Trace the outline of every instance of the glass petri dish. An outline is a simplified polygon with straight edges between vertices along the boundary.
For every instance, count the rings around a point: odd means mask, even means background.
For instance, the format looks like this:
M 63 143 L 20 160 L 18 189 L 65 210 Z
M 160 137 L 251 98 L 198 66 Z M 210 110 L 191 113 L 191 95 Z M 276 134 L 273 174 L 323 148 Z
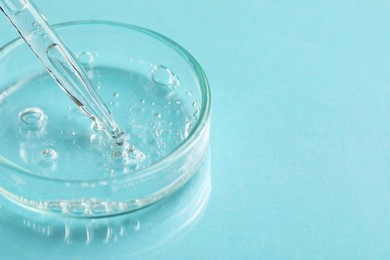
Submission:
M 0 49 L 0 120 L 2 124 L 0 131 L 0 194 L 22 206 L 39 211 L 66 216 L 81 217 L 100 217 L 126 213 L 145 207 L 166 197 L 186 183 L 198 169 L 209 147 L 210 117 L 210 89 L 204 72 L 195 59 L 183 48 L 171 40 L 155 32 L 135 26 L 105 21 L 79 21 L 55 25 L 56 30 L 84 66 L 95 86 L 116 120 L 128 135 L 129 145 L 126 151 L 116 151 L 111 140 L 95 130 L 89 121 L 60 89 L 20 38 L 12 41 Z

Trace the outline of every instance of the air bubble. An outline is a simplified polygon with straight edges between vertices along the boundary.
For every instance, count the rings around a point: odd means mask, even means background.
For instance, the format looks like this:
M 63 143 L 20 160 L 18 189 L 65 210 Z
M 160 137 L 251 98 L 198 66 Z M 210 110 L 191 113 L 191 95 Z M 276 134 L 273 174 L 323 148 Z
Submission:
M 120 146 L 122 146 L 129 143 L 125 142 L 125 138 L 123 137 L 118 137 L 117 139 L 116 137 L 115 144 L 115 145 Z
M 45 115 L 43 111 L 39 108 L 35 107 L 36 108 L 27 108 L 23 110 L 19 113 L 19 117 L 22 122 L 23 123 L 27 125 L 37 125 L 44 121 L 45 117 Z
M 87 213 L 88 212 L 85 203 L 82 203 L 76 202 L 69 205 L 69 212 L 75 215 L 83 215 Z
M 49 210 L 55 213 L 62 213 L 66 211 L 66 209 L 63 204 L 64 203 L 56 202 L 49 202 L 48 207 Z
M 193 113 L 193 117 L 197 120 L 199 118 L 200 112 L 201 111 L 197 110 Z
M 157 136 L 157 137 L 161 135 L 163 131 L 161 128 L 158 128 L 157 130 L 156 128 L 154 132 L 155 136 Z
M 140 101 L 141 104 L 144 104 L 145 102 L 144 98 L 143 100 L 142 98 Z
M 116 162 L 123 162 L 127 160 L 128 158 L 128 154 L 125 150 L 121 149 L 119 149 L 115 150 L 112 154 L 112 159 Z
M 156 118 L 161 118 L 162 115 L 159 113 L 155 113 L 154 116 Z
M 178 99 L 174 102 L 178 105 L 181 104 L 181 100 L 179 99 Z
M 92 212 L 95 214 L 100 215 L 105 214 L 110 211 L 109 210 L 108 203 L 104 202 L 99 202 L 101 203 L 94 203 L 91 208 Z
M 47 124 L 47 117 L 43 111 L 39 108 L 35 107 L 36 108 L 27 108 L 23 110 L 19 113 L 19 118 L 21 122 L 20 127 L 19 129 L 21 133 L 27 134 L 28 136 L 35 135 L 39 135 L 43 133 L 44 133 L 46 124 Z
M 41 154 L 42 158 L 46 160 L 52 161 L 57 159 L 58 158 L 58 154 L 57 151 L 51 148 L 47 148 L 45 149 L 41 152 Z
M 80 62 L 84 64 L 92 64 L 94 61 L 94 54 L 90 52 L 82 52 L 80 53 L 79 53 L 77 57 Z
M 95 121 L 91 123 L 91 128 L 96 132 L 101 132 L 103 130 L 103 126 L 98 122 Z
M 175 80 L 175 76 L 173 72 L 171 70 L 164 66 L 160 65 L 153 65 L 152 67 L 151 74 L 152 80 L 156 83 L 162 85 L 169 86 L 174 84 Z
M 119 98 L 119 93 L 114 93 L 113 96 L 117 98 L 118 96 Z

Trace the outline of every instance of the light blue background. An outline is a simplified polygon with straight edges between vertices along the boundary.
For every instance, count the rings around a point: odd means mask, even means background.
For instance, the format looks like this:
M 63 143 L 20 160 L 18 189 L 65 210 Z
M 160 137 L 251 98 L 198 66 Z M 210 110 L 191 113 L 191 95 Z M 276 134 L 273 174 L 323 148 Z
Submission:
M 390 156 L 390 1 L 311 1 L 307 0 L 285 1 L 242 0 L 238 1 L 214 0 L 165 1 L 85 0 L 52 1 L 36 0 L 35 2 L 51 23 L 85 19 L 113 20 L 137 25 L 157 31 L 178 42 L 196 57 L 208 75 L 213 95 L 213 119 L 211 149 L 212 192 L 208 206 L 203 215 L 189 232 L 143 257 L 147 258 L 178 259 L 305 258 L 354 259 L 359 258 L 382 259 L 390 257 Z M 1 44 L 17 35 L 3 17 L 0 21 Z M 102 258 L 120 258 L 126 248 L 123 244 L 116 257 L 111 250 L 102 248 L 96 255 Z M 51 257 L 46 248 L 38 248 L 29 255 Z M 76 250 L 85 258 L 85 248 L 68 246 L 69 252 Z M 14 246 L 14 251 L 23 250 L 23 243 L 30 243 L 21 239 Z M 3 239 L 10 234 L 0 233 Z

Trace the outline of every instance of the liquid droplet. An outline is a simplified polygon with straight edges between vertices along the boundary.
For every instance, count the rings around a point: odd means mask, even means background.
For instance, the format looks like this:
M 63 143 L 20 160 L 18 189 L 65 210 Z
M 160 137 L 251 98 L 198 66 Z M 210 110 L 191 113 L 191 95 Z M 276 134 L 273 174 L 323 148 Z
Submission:
M 152 80 L 156 83 L 162 85 L 168 86 L 173 85 L 173 84 L 175 81 L 175 76 L 173 72 L 171 70 L 164 66 L 160 65 L 153 65 L 152 67 L 151 74 Z
M 48 148 L 44 149 L 41 153 L 43 159 L 48 160 L 56 160 L 58 158 L 58 154 L 57 151 L 51 148 Z

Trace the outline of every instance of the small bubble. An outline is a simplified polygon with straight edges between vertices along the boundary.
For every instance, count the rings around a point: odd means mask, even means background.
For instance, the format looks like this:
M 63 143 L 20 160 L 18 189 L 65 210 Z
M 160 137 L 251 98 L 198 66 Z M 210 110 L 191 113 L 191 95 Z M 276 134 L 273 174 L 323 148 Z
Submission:
M 163 130 L 159 128 L 154 131 L 155 136 L 160 136 L 162 134 Z
M 190 90 L 187 90 L 186 93 L 187 96 L 192 96 L 192 94 Z
M 109 105 L 113 105 L 113 101 L 109 101 L 108 103 Z
M 103 129 L 103 127 L 99 122 L 95 121 L 91 123 L 91 128 L 96 132 L 101 132 Z
M 45 38 L 47 37 L 47 33 L 46 35 L 45 33 L 41 35 L 44 39 Z
M 126 161 L 128 159 L 128 155 L 126 151 L 122 149 L 119 149 L 115 150 L 112 154 L 112 159 L 117 162 L 122 161 Z
M 193 115 L 195 119 L 198 119 L 200 114 L 200 111 L 198 110 L 194 112 Z
M 181 100 L 179 99 L 178 99 L 174 102 L 178 105 L 181 104 Z
M 151 105 L 154 106 L 155 104 L 155 102 L 151 102 Z
M 101 202 L 97 203 L 94 203 L 91 208 L 93 213 L 97 214 L 101 215 L 99 214 L 104 214 L 108 212 L 109 210 L 108 204 L 105 202 Z
M 123 137 L 119 137 L 115 139 L 115 144 L 118 146 L 124 146 L 122 145 L 127 144 L 127 142 L 125 142 L 125 138 Z
M 118 96 L 119 98 L 119 93 L 114 93 L 113 96 L 117 98 Z
M 85 203 L 82 203 L 76 202 L 69 205 L 69 212 L 75 215 L 82 215 L 87 213 L 87 209 Z
M 37 125 L 41 122 L 44 121 L 45 115 L 43 111 L 39 108 L 35 107 L 33 108 L 27 108 L 23 110 L 19 113 L 19 117 L 22 122 L 27 125 Z
M 41 153 L 42 158 L 46 160 L 56 160 L 58 158 L 58 154 L 57 151 L 51 148 L 48 148 L 44 149 Z
M 37 22 L 33 22 L 32 25 L 36 28 L 40 28 L 40 26 Z
M 80 62 L 84 64 L 92 64 L 94 61 L 94 54 L 90 52 L 82 52 L 78 54 L 77 57 Z
M 77 132 L 73 131 L 72 130 L 71 135 L 75 136 L 77 134 L 75 133 Z
M 143 100 L 142 98 L 140 101 L 141 104 L 144 104 L 145 102 L 144 98 Z
M 159 113 L 155 113 L 154 116 L 156 118 L 161 118 L 161 114 Z
M 160 65 L 153 65 L 151 71 L 152 80 L 156 83 L 162 85 L 167 85 L 165 86 L 173 85 L 173 84 L 175 81 L 175 76 L 173 72 L 171 70 L 164 66 Z
M 55 213 L 63 213 L 66 209 L 62 203 L 58 202 L 54 202 L 56 201 L 52 202 L 49 202 L 48 207 L 49 210 Z
M 19 132 L 27 135 L 27 137 L 35 136 L 39 136 L 43 134 L 45 134 L 45 130 L 46 126 L 48 120 L 46 115 L 44 113 L 40 108 L 26 108 L 19 113 L 19 118 L 21 122 L 20 126 L 19 127 Z
M 135 146 L 130 144 L 131 143 L 126 142 L 124 143 L 123 144 L 123 149 L 127 150 L 126 151 L 131 153 L 134 152 L 135 148 L 136 150 Z

